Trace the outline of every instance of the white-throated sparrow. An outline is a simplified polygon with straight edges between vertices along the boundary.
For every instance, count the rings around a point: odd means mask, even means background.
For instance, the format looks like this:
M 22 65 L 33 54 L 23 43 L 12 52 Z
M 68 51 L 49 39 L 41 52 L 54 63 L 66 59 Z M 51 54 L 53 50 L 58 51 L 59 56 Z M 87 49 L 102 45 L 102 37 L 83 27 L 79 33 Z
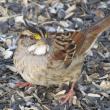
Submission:
M 46 33 L 46 31 L 42 28 L 36 29 L 32 29 L 30 26 L 29 30 L 24 31 L 20 34 L 20 38 L 18 42 L 18 46 L 15 52 L 14 57 L 14 64 L 17 70 L 23 78 L 25 80 L 30 83 L 34 84 L 47 86 L 55 84 L 61 84 L 67 81 L 72 81 L 76 82 L 79 78 L 82 65 L 86 53 L 91 47 L 100 34 L 106 30 L 110 27 L 110 16 L 108 16 L 94 25 L 85 30 L 81 32 L 60 33 L 54 34 L 56 33 Z

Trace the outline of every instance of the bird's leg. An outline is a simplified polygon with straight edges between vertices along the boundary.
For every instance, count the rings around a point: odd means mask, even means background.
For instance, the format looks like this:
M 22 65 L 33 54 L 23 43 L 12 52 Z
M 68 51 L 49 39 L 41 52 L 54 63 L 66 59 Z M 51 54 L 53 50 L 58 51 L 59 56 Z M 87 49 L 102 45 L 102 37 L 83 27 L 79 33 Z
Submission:
M 74 82 L 73 80 L 71 87 L 71 88 L 68 93 L 67 93 L 63 96 L 62 96 L 60 100 L 61 104 L 65 104 L 67 102 L 71 103 L 72 102 L 72 98 L 74 94 L 75 96 L 74 86 L 75 88 L 76 81 Z
M 16 82 L 16 87 L 25 87 L 30 86 L 28 87 L 32 86 L 32 84 L 28 82 L 18 82 L 17 84 Z

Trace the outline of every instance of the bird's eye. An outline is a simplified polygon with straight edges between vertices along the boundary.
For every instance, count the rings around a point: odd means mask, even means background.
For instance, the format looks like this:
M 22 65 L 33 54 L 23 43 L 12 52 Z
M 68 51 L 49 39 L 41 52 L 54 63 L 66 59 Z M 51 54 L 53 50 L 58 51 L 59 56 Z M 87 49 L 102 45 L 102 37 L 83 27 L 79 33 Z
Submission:
M 37 33 L 32 36 L 37 40 L 40 40 L 41 38 L 41 36 Z

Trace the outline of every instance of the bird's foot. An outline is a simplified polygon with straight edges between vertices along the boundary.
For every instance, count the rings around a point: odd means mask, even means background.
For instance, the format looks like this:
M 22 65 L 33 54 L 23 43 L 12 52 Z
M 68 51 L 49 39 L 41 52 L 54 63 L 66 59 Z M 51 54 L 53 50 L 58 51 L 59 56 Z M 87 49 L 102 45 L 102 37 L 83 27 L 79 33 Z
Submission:
M 72 103 L 73 95 L 75 94 L 74 90 L 70 89 L 68 93 L 61 97 L 60 102 L 61 104 L 65 104 L 65 103 L 69 102 L 70 105 Z
M 67 93 L 59 99 L 61 99 L 60 103 L 61 101 L 61 104 L 66 104 L 64 103 L 69 102 L 70 105 L 72 102 L 73 97 L 75 94 L 74 88 L 76 83 L 76 81 L 73 81 L 71 87 L 71 88 L 68 93 Z
M 32 86 L 32 84 L 27 82 L 18 82 L 17 84 L 16 82 L 16 87 L 27 87 L 28 85 L 28 87 Z

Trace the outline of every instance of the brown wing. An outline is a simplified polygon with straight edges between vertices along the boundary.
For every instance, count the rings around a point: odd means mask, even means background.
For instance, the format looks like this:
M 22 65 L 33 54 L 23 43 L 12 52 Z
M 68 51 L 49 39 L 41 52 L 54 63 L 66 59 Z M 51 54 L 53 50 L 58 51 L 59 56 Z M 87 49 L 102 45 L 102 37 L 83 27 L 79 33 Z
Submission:
M 74 56 L 76 48 L 76 45 L 73 39 L 72 38 L 72 34 L 74 33 L 59 33 L 61 34 L 56 34 L 56 38 L 55 36 L 53 44 L 54 46 L 54 52 L 53 59 L 58 60 L 63 60 L 64 62 L 65 67 L 67 67 L 71 64 L 73 56 Z

